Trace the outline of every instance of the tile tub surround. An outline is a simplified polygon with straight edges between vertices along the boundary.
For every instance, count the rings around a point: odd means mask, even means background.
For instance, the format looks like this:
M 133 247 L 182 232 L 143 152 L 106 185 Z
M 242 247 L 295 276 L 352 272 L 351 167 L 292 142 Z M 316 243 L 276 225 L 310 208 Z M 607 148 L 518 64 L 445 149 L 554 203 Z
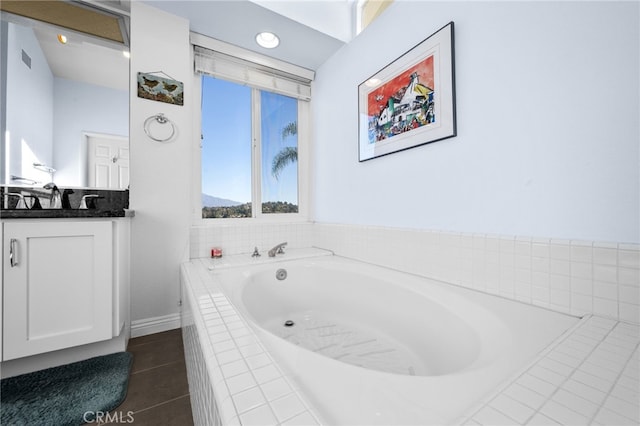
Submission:
M 211 248 L 220 246 L 223 250 L 223 256 L 244 253 L 252 253 L 256 246 L 262 255 L 266 256 L 269 249 L 282 242 L 288 242 L 287 248 L 312 247 L 314 225 L 308 222 L 288 223 L 276 223 L 268 224 L 228 222 L 222 219 L 222 223 L 212 225 L 194 226 L 190 229 L 190 258 L 200 258 L 209 257 Z
M 190 390 L 195 424 L 218 425 L 287 425 L 320 425 L 318 417 L 289 379 L 277 365 L 253 332 L 222 293 L 210 282 L 206 263 L 195 260 L 182 265 L 181 272 L 183 307 L 182 316 L 186 358 Z
M 339 255 L 403 271 L 562 312 L 577 315 L 592 314 L 633 323 L 640 323 L 640 245 L 620 243 L 464 233 L 369 226 L 305 223 L 249 224 L 230 223 L 191 227 L 191 258 L 209 257 L 211 247 L 220 246 L 225 254 L 251 253 L 256 245 L 264 256 L 267 250 L 279 242 L 288 241 L 290 247 L 318 247 L 328 249 Z
M 636 425 L 640 423 L 640 329 L 638 325 L 619 322 L 599 317 L 589 317 L 571 334 L 543 353 L 536 362 L 505 386 L 485 400 L 463 423 L 467 425 L 494 425 L 499 424 L 522 425 L 552 425 L 559 424 L 588 425 Z
M 459 423 L 470 424 L 637 424 L 638 398 L 640 383 L 638 372 L 640 329 L 637 325 L 589 315 L 539 355 L 536 360 L 506 381 L 461 418 Z M 181 274 L 184 295 L 186 336 L 197 336 L 197 340 L 185 336 L 185 350 L 189 353 L 202 351 L 197 361 L 187 363 L 194 413 L 200 413 L 202 419 L 215 418 L 215 422 L 201 420 L 201 424 L 320 424 L 321 420 L 313 408 L 306 404 L 304 396 L 294 385 L 295 380 L 284 375 L 262 344 L 224 296 L 209 279 L 208 268 L 211 262 L 207 259 L 195 259 L 182 265 Z

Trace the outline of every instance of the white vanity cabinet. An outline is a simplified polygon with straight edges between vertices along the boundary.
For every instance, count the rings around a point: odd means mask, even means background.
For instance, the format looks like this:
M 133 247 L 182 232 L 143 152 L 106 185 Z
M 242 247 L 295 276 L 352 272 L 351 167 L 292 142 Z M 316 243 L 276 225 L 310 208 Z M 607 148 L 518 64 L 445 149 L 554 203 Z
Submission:
M 53 220 L 7 220 L 2 223 L 3 243 L 2 360 L 4 361 L 110 339 L 117 334 L 121 322 L 118 315 L 118 293 L 114 287 L 119 271 L 114 262 L 114 242 L 118 242 L 118 233 L 112 220 Z

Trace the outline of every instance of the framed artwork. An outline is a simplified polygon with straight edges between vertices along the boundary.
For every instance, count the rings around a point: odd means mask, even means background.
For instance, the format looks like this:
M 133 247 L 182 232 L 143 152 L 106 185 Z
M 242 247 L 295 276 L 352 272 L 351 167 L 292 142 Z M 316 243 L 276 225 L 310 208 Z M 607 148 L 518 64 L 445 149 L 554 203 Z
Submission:
M 137 77 L 137 87 L 138 97 L 171 104 L 183 106 L 184 88 L 183 82 L 178 81 L 171 78 L 166 78 L 156 75 L 162 72 L 146 73 L 138 72 Z
M 358 86 L 359 106 L 359 162 L 456 136 L 455 86 L 454 75 L 454 23 L 450 22 Z

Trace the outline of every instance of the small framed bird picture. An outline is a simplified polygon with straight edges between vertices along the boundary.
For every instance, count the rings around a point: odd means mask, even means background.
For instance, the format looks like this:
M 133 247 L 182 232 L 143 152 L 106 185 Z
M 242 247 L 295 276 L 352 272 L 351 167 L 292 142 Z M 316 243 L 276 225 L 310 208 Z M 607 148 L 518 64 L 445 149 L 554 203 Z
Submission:
M 161 72 L 144 73 L 138 72 L 137 77 L 137 87 L 138 97 L 155 101 L 167 103 L 181 106 L 184 104 L 183 93 L 184 89 L 183 82 L 178 81 Z M 156 75 L 163 74 L 169 78 L 167 78 Z

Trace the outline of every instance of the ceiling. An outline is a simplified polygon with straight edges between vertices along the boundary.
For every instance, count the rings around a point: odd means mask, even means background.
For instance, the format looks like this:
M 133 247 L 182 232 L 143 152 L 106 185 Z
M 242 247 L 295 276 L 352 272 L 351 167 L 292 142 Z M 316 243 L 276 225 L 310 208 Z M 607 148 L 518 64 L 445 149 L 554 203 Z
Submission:
M 189 20 L 192 31 L 314 71 L 347 42 L 352 38 L 354 0 L 154 0 L 145 0 L 149 5 Z M 53 26 L 26 24 L 32 26 L 55 76 L 124 90 L 128 90 L 129 68 L 128 60 L 122 54 L 123 46 L 115 48 L 94 38 L 90 38 L 78 33 L 67 33 L 70 41 L 65 45 L 58 43 L 56 36 L 61 30 Z M 255 36 L 262 31 L 272 31 L 280 37 L 281 43 L 276 49 L 266 49 L 256 45 Z M 117 0 L 95 1 L 103 7 L 108 6 L 113 11 L 123 10 L 127 12 L 128 5 L 126 1 Z
M 99 85 L 120 90 L 129 90 L 129 60 L 122 54 L 123 48 L 115 48 L 97 44 L 94 39 L 90 39 L 71 33 L 66 33 L 68 38 L 67 44 L 61 44 L 57 39 L 57 34 L 61 31 L 51 27 L 37 26 L 34 31 L 53 74 L 58 77 Z
M 147 4 L 175 15 L 188 19 L 192 31 L 309 69 L 315 70 L 347 42 L 352 38 L 354 0 L 212 0 L 208 1 L 196 0 L 179 1 L 175 0 L 145 0 Z M 282 42 L 276 49 L 265 49 L 256 44 L 255 35 L 263 31 L 270 31 L 276 33 Z

